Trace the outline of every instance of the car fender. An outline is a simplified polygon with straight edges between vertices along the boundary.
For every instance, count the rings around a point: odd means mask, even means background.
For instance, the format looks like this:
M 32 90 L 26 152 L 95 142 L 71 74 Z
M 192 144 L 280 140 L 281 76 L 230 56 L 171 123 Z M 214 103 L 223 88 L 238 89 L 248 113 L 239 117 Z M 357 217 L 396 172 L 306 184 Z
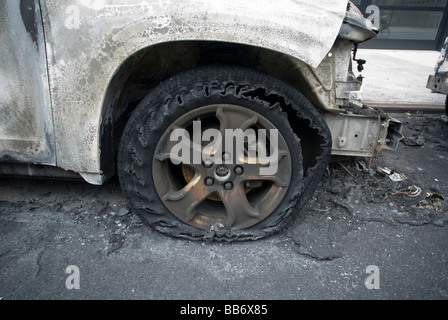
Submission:
M 127 58 L 144 48 L 166 42 L 190 40 L 218 41 L 237 43 L 266 48 L 290 55 L 315 68 L 319 65 L 332 47 L 341 27 L 347 8 L 347 0 L 334 0 L 330 6 L 327 2 L 296 0 L 261 0 L 256 3 L 237 0 L 216 1 L 210 0 L 159 1 L 113 0 L 73 0 L 69 1 L 41 0 L 48 59 L 48 65 L 58 167 L 80 173 L 91 183 L 101 184 L 100 143 L 105 93 L 113 77 Z

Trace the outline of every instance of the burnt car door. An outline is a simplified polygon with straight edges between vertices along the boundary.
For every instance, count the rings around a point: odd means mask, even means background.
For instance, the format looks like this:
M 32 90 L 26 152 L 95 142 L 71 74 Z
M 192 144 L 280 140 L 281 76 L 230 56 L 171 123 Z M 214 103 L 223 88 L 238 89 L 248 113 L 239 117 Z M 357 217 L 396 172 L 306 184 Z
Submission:
M 16 162 L 52 165 L 56 165 L 53 124 L 51 110 L 45 42 L 41 11 L 39 0 L 1 0 L 0 5 L 0 162 Z

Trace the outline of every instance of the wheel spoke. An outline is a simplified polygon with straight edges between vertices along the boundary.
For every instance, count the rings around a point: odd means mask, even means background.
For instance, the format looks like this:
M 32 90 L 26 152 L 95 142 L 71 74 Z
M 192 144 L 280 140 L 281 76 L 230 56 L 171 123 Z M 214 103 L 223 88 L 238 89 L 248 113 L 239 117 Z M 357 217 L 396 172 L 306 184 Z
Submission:
M 221 145 L 216 149 L 221 149 L 231 156 L 231 157 L 225 161 L 240 161 L 237 163 L 242 163 L 241 160 L 244 156 L 243 151 L 244 141 L 251 136 L 251 141 L 256 139 L 255 131 L 249 133 L 247 130 L 256 125 L 259 120 L 259 115 L 245 110 L 226 107 L 226 105 L 221 105 L 217 107 L 216 116 L 221 124 L 219 129 L 222 137 Z M 234 144 L 234 139 L 237 138 L 235 146 Z
M 216 116 L 220 122 L 220 131 L 224 139 L 226 131 L 224 130 L 228 129 L 232 130 L 241 129 L 243 132 L 258 122 L 259 116 L 256 114 L 250 114 L 233 109 L 225 108 L 227 106 L 223 105 L 218 107 L 216 112 Z
M 289 185 L 289 181 L 288 179 L 283 177 L 279 172 L 278 170 L 276 174 L 268 175 L 260 175 L 260 169 L 264 167 L 265 166 L 255 165 L 247 165 L 249 166 L 245 166 L 245 172 L 244 179 L 247 181 L 271 181 L 278 187 L 284 188 L 288 186 Z
M 272 158 L 267 157 L 263 159 L 258 158 L 256 159 L 246 159 L 247 161 L 244 166 L 244 176 L 243 178 L 247 181 L 271 181 L 279 187 L 287 187 L 289 183 L 288 175 L 285 177 L 284 170 L 289 171 L 289 168 L 286 168 L 279 166 L 281 160 L 289 154 L 286 151 L 280 150 L 278 152 L 278 157 L 275 158 L 271 157 Z M 268 170 L 270 166 L 275 166 L 270 170 Z M 275 171 L 271 173 L 269 171 Z M 264 173 L 268 172 L 268 174 Z
M 247 198 L 243 185 L 237 184 L 234 189 L 230 192 L 221 191 L 219 195 L 224 205 L 227 212 L 227 216 L 225 220 L 225 227 L 229 229 L 238 221 L 247 220 L 248 217 L 255 218 L 260 218 L 260 212 L 258 207 L 253 207 L 249 202 Z
M 176 137 L 181 140 L 171 140 L 171 135 L 167 135 L 163 138 L 165 143 L 161 143 L 156 151 L 155 158 L 159 161 L 163 162 L 164 161 L 171 160 L 173 163 L 178 164 L 182 163 L 185 164 L 194 164 L 193 153 L 202 153 L 202 146 L 195 143 L 188 135 L 178 136 Z M 185 130 L 177 127 L 173 130 Z M 182 153 L 182 155 L 178 154 Z
M 196 174 L 194 178 L 181 190 L 177 191 L 170 189 L 162 198 L 163 201 L 167 201 L 176 202 L 176 206 L 185 210 L 185 220 L 189 222 L 194 218 L 197 212 L 196 210 L 198 205 L 210 195 L 211 193 L 208 188 L 204 185 L 202 175 Z

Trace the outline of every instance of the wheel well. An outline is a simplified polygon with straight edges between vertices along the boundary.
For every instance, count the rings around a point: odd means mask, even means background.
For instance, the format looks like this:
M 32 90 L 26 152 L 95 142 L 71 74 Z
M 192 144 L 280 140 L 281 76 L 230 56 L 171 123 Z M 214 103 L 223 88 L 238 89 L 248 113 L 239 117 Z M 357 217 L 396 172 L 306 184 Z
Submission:
M 297 59 L 282 53 L 262 48 L 234 43 L 194 41 L 179 41 L 159 44 L 143 49 L 127 59 L 120 67 L 110 83 L 104 99 L 101 133 L 101 166 L 103 173 L 107 176 L 111 176 L 115 170 L 116 155 L 122 133 L 127 122 L 134 109 L 148 93 L 152 89 L 162 81 L 178 73 L 198 66 L 218 63 L 234 65 L 257 69 L 280 79 L 298 89 L 307 97 L 312 94 L 300 70 L 300 65 Z M 311 140 L 312 130 L 307 132 L 299 129 L 297 122 L 291 122 L 295 131 L 300 131 L 301 138 L 311 142 L 315 145 L 319 145 L 319 141 Z M 318 153 L 318 151 L 312 151 L 315 147 L 308 146 L 312 153 Z M 303 159 L 312 165 L 313 159 Z

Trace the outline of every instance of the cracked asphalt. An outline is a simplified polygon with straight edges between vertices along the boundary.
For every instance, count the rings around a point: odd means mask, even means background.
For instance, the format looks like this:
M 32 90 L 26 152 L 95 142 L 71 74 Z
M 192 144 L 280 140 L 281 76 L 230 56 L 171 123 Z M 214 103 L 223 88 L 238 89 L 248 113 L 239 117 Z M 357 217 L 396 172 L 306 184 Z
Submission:
M 313 197 L 289 227 L 277 235 L 259 241 L 232 243 L 195 242 L 175 239 L 155 232 L 142 223 L 128 207 L 116 179 L 103 186 L 93 186 L 83 182 L 9 178 L 0 178 L 0 300 L 112 300 L 150 299 L 173 300 L 307 300 L 315 299 L 346 300 L 421 299 L 436 300 L 448 298 L 448 250 L 447 246 L 448 198 L 448 119 L 443 115 L 396 114 L 403 123 L 405 139 L 396 151 L 383 151 L 373 159 L 334 159 Z M 407 177 L 402 181 L 393 181 L 375 171 L 379 167 L 386 167 Z M 79 267 L 78 289 L 66 285 L 74 274 L 66 271 L 69 266 Z M 377 267 L 375 275 L 366 271 L 370 265 Z M 410 197 L 413 190 L 419 190 L 416 196 Z

